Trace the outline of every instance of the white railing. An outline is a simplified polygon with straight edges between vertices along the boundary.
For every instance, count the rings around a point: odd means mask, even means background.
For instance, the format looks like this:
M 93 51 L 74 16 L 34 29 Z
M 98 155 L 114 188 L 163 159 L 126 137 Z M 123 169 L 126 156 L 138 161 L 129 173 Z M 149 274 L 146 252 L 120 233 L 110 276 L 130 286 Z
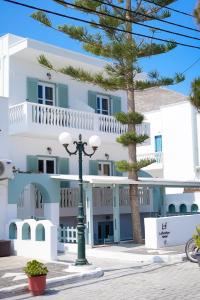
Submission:
M 29 102 L 25 102 L 20 104 L 16 105 L 10 107 L 9 111 L 9 115 L 10 125 L 16 125 L 22 123 L 26 124 L 28 122 L 34 124 L 51 126 L 61 128 L 59 127 L 70 128 L 97 131 L 114 134 L 124 134 L 127 130 L 127 125 L 124 125 L 117 121 L 113 116 L 109 116 L 88 112 L 84 111 L 80 111 L 72 109 L 67 109 L 59 107 L 39 104 Z M 138 134 L 145 134 L 150 135 L 150 127 L 149 123 L 143 123 L 136 126 L 136 130 Z
M 68 227 L 59 227 L 58 230 L 58 241 L 64 243 L 77 243 L 77 230 L 76 228 L 67 226 Z
M 141 154 L 137 155 L 137 159 L 139 160 L 146 159 L 150 159 L 155 160 L 156 163 L 162 163 L 163 161 L 163 153 L 161 152 L 155 152 L 153 153 Z
M 9 110 L 9 120 L 10 124 L 21 123 L 24 119 L 26 115 L 25 107 L 24 103 L 20 103 L 22 104 L 15 105 L 10 107 Z
M 93 206 L 96 207 L 112 207 L 113 203 L 113 190 L 110 188 L 93 188 Z M 60 207 L 63 208 L 77 207 L 78 205 L 79 189 L 77 188 L 61 188 L 61 196 Z M 144 188 L 139 187 L 138 190 L 138 194 L 140 206 L 149 205 L 150 205 L 150 193 L 149 189 L 144 187 Z M 123 189 L 119 189 L 119 202 L 120 206 L 130 206 L 129 188 L 121 188 Z

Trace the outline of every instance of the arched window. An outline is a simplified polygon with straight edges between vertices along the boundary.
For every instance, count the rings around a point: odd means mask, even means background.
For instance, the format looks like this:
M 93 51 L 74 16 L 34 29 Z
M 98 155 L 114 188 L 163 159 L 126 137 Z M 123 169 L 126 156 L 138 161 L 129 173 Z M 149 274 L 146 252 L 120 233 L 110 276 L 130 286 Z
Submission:
M 179 208 L 180 213 L 187 213 L 187 208 L 185 204 L 181 204 Z
M 191 207 L 191 212 L 198 212 L 198 205 L 196 204 L 192 204 Z
M 24 223 L 26 224 L 23 224 L 22 231 L 22 240 L 30 240 L 31 238 L 31 232 L 30 225 L 28 223 Z
M 11 223 L 9 226 L 9 239 L 17 239 L 17 227 L 15 223 Z
M 168 208 L 168 212 L 171 213 L 175 213 L 176 212 L 175 205 L 174 204 L 170 204 Z
M 42 224 L 38 224 L 36 228 L 36 241 L 45 241 L 45 229 L 43 225 Z

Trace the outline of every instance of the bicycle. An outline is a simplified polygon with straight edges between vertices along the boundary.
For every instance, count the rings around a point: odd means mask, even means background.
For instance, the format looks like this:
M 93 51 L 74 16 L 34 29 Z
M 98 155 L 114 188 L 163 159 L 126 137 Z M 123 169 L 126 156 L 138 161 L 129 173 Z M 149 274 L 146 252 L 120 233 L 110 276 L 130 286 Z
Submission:
M 193 238 L 192 238 L 188 240 L 185 246 L 185 252 L 188 260 L 194 263 L 197 263 L 198 262 L 196 257 L 196 253 L 200 251 L 200 248 L 197 247 Z

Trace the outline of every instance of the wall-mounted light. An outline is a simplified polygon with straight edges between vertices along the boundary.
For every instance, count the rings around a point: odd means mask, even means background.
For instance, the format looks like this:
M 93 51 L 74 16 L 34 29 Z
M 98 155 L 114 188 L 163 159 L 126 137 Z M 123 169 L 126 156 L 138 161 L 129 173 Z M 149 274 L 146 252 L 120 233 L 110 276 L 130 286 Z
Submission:
M 49 73 L 46 73 L 46 75 L 50 81 L 51 79 L 51 73 L 47 72 Z
M 50 156 L 52 153 L 52 148 L 51 147 L 47 147 L 47 151 Z
M 109 158 L 109 154 L 105 153 L 106 160 L 110 159 Z

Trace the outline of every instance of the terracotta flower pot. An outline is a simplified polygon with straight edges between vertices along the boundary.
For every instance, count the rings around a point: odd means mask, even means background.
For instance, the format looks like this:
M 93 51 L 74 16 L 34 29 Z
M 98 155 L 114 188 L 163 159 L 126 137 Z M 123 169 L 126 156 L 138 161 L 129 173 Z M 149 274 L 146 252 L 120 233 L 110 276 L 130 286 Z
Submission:
M 28 277 L 29 289 L 34 296 L 36 296 L 44 294 L 44 293 L 46 286 L 46 275 L 40 275 L 42 276 L 38 276 Z

